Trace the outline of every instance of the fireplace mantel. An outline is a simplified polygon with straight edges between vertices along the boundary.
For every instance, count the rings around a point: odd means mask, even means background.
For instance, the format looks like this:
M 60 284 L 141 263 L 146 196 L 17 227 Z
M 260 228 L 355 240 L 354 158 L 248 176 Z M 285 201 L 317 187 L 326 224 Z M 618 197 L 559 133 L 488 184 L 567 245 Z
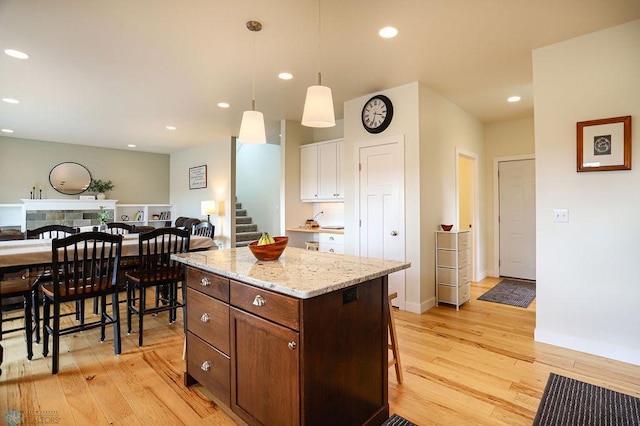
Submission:
M 89 200 L 67 199 L 22 199 L 25 211 L 59 210 L 65 211 L 72 210 L 100 210 L 101 206 L 108 210 L 115 210 L 116 206 L 117 200 Z

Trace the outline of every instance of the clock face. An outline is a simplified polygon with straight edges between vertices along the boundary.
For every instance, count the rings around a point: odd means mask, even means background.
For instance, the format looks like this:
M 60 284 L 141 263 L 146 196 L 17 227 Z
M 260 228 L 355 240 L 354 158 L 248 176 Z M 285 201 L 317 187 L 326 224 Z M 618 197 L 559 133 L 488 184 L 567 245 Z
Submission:
M 383 95 L 376 95 L 366 102 L 362 111 L 362 124 L 367 131 L 371 133 L 380 133 L 386 129 L 391 122 L 393 115 L 393 106 L 390 99 Z

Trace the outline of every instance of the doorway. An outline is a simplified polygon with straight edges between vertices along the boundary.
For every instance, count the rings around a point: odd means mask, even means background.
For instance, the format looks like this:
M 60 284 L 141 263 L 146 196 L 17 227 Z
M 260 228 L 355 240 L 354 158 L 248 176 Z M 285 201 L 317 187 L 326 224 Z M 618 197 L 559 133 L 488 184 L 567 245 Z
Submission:
M 531 158 L 521 158 L 497 161 L 497 204 L 498 222 L 497 231 L 498 235 L 496 240 L 498 247 L 498 276 L 536 280 L 536 215 L 535 192 L 535 160 Z
M 359 201 L 358 205 L 360 224 L 359 246 L 360 256 L 405 261 L 404 184 L 404 146 L 402 137 L 383 139 L 363 143 L 358 146 L 358 159 L 360 168 L 358 189 L 359 195 Z M 388 276 L 389 293 L 397 292 L 398 297 L 393 300 L 394 305 L 404 310 L 405 306 L 405 270 L 393 273 Z
M 460 150 L 457 150 L 457 169 L 456 173 L 457 197 L 457 228 L 461 231 L 469 230 L 471 253 L 470 252 L 471 264 L 471 281 L 478 281 L 479 272 L 478 268 L 479 262 L 479 248 L 477 234 L 477 227 L 479 215 L 478 211 L 477 190 L 478 175 L 477 172 L 477 156 L 473 153 Z

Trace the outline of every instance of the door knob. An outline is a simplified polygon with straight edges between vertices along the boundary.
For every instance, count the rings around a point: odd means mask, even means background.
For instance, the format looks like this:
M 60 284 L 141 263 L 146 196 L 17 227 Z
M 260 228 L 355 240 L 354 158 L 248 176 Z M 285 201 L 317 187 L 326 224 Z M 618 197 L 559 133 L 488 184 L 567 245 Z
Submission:
M 395 231 L 391 231 L 391 236 L 397 236 L 398 234 L 398 232 L 394 230 Z

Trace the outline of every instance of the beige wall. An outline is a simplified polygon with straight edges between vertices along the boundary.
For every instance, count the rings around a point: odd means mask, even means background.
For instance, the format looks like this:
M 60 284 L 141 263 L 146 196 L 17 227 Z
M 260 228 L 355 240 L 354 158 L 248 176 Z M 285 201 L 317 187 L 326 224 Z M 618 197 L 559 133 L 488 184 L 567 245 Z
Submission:
M 232 235 L 231 225 L 234 221 L 235 211 L 235 202 L 232 198 L 235 191 L 235 142 L 230 138 L 229 140 L 217 142 L 184 150 L 171 155 L 170 166 L 170 182 L 171 203 L 175 205 L 176 211 L 176 217 L 183 216 L 200 218 L 206 220 L 206 216 L 201 215 L 201 201 L 212 200 L 223 202 L 225 210 L 210 219 L 215 226 L 216 240 L 220 241 L 226 249 L 230 247 Z M 189 189 L 189 168 L 207 164 L 207 188 Z
M 640 132 L 633 132 L 633 170 L 576 173 L 576 122 L 629 115 L 636 126 L 640 121 L 640 19 L 626 24 L 536 50 L 533 55 L 535 102 L 535 130 L 537 222 L 537 311 L 535 340 L 620 360 L 640 365 L 640 310 L 638 304 L 640 293 L 638 270 L 640 223 L 637 216 L 640 209 Z M 553 223 L 552 209 L 569 209 L 569 223 Z
M 77 198 L 78 196 L 64 195 L 54 190 L 49 183 L 49 172 L 56 165 L 62 162 L 76 162 L 86 166 L 94 179 L 111 180 L 116 187 L 108 195 L 110 199 L 116 199 L 120 203 L 169 203 L 169 155 L 101 148 L 70 144 L 46 142 L 24 139 L 0 137 L 0 203 L 20 203 L 20 198 L 29 198 L 29 192 L 34 183 L 43 187 L 43 198 L 52 199 Z
M 482 182 L 484 189 L 484 209 L 482 213 L 487 220 L 487 226 L 482 232 L 485 243 L 483 248 L 486 258 L 484 275 L 493 276 L 498 276 L 497 257 L 497 243 L 496 239 L 497 217 L 497 196 L 494 186 L 497 181 L 497 171 L 495 166 L 497 160 L 512 159 L 526 157 L 535 158 L 534 118 L 526 118 L 488 124 L 485 125 L 485 142 L 484 146 L 485 154 L 484 166 L 487 171 Z

